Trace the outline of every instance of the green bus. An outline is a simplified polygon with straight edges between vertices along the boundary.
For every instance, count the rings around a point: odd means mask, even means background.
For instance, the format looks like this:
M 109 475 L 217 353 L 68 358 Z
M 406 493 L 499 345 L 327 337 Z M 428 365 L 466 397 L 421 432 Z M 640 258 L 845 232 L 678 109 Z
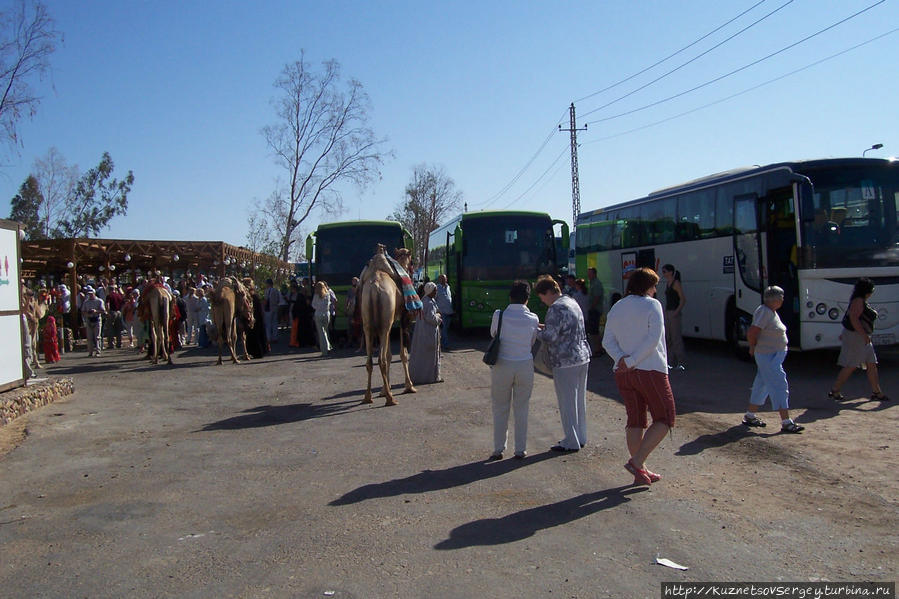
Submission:
M 553 219 L 546 213 L 518 211 L 485 211 L 464 213 L 432 232 L 429 239 L 426 273 L 428 279 L 435 280 L 440 273 L 446 274 L 452 292 L 456 325 L 464 329 L 490 326 L 493 311 L 507 306 L 511 283 L 518 278 L 533 283 L 540 274 L 558 275 L 560 267 L 567 264 L 568 226 L 565 222 Z M 528 307 L 537 314 L 545 314 L 545 308 L 533 294 Z M 556 240 L 553 227 L 561 224 L 561 244 L 564 251 L 557 255 Z
M 348 327 L 348 320 L 345 310 L 346 297 L 352 278 L 358 276 L 375 252 L 377 244 L 383 244 L 392 255 L 396 248 L 403 247 L 414 251 L 411 234 L 398 222 L 390 221 L 349 221 L 321 224 L 306 238 L 306 256 L 309 263 L 311 276 L 316 280 L 324 280 L 339 298 L 334 326 L 336 331 L 345 331 Z

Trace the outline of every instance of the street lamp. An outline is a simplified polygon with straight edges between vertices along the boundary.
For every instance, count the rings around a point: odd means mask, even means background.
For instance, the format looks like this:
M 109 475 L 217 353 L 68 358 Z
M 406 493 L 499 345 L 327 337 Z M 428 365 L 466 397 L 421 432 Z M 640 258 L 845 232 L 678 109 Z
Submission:
M 878 143 L 873 145 L 869 148 L 863 151 L 863 157 L 864 157 L 867 151 L 876 150 L 880 149 L 883 147 L 883 143 Z

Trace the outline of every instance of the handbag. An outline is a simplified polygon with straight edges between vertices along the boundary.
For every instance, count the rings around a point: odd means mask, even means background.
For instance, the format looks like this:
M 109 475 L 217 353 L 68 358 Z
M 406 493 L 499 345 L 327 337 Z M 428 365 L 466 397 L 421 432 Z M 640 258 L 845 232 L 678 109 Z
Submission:
M 502 323 L 503 311 L 500 311 L 500 314 L 496 334 L 492 339 L 483 357 L 483 362 L 491 366 L 496 364 L 498 356 L 500 341 L 499 342 Z
M 538 339 L 532 349 L 533 357 L 534 371 L 552 378 L 553 374 L 553 369 L 549 359 L 548 344 Z

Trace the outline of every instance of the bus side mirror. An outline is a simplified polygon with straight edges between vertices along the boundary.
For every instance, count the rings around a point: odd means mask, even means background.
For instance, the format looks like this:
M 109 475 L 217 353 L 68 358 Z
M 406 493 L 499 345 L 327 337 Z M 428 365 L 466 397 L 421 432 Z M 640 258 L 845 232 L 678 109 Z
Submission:
M 310 263 L 310 267 L 312 263 L 313 245 L 313 234 L 307 235 L 305 246 L 306 257 L 306 261 Z
M 570 230 L 568 225 L 565 221 L 559 220 L 553 220 L 552 223 L 554 225 L 558 224 L 561 225 L 561 242 L 563 250 L 568 250 L 570 247 Z
M 461 254 L 463 250 L 463 235 L 461 227 L 457 226 L 454 232 L 453 246 L 455 253 Z

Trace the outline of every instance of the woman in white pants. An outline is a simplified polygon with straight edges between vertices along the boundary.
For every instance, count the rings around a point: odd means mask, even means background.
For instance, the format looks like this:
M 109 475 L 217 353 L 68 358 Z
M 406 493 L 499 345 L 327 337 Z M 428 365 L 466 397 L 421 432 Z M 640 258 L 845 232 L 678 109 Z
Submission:
M 494 423 L 494 450 L 488 461 L 502 459 L 507 443 L 509 412 L 514 411 L 515 426 L 514 439 L 514 458 L 523 459 L 526 455 L 527 421 L 534 376 L 533 361 L 531 350 L 537 334 L 540 319 L 527 308 L 531 285 L 525 281 L 515 281 L 510 291 L 510 304 L 504 311 L 495 310 L 491 325 L 491 336 L 495 337 L 499 331 L 499 348 L 497 362 L 491 368 L 491 392 Z
M 327 357 L 331 349 L 330 342 L 328 336 L 328 328 L 330 320 L 330 297 L 329 290 L 325 282 L 319 281 L 315 284 L 312 302 L 312 306 L 314 310 L 314 321 L 318 339 L 319 347 L 322 357 Z

